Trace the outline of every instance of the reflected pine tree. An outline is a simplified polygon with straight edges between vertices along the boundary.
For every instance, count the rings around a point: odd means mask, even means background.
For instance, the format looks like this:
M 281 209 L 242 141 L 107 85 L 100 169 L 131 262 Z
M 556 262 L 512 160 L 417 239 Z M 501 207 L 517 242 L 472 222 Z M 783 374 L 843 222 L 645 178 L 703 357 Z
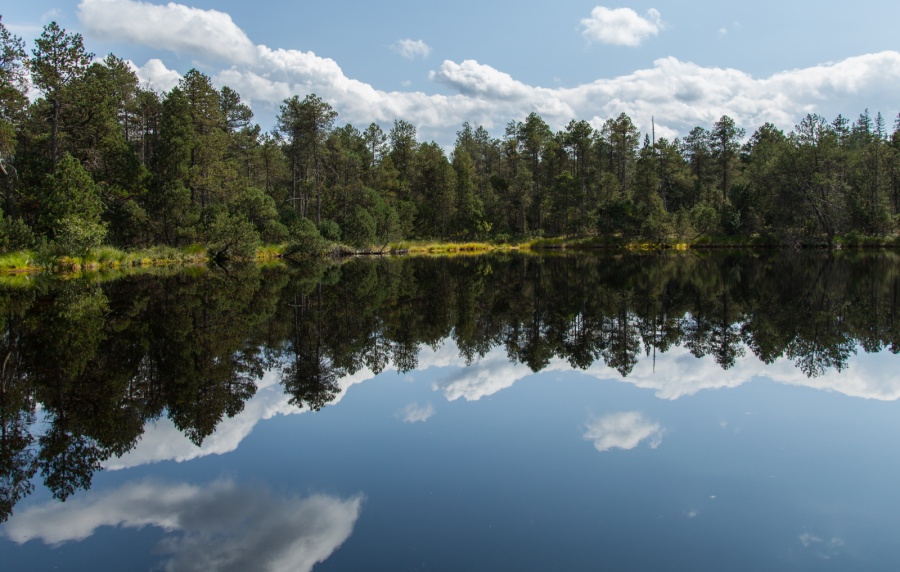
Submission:
M 340 390 L 337 383 L 341 374 L 333 365 L 327 355 L 322 339 L 322 284 L 318 283 L 312 295 L 303 293 L 295 296 L 293 306 L 293 321 L 292 336 L 286 350 L 287 362 L 282 368 L 281 380 L 286 392 L 292 396 L 290 402 L 298 407 L 305 405 L 311 410 L 317 411 L 335 399 Z

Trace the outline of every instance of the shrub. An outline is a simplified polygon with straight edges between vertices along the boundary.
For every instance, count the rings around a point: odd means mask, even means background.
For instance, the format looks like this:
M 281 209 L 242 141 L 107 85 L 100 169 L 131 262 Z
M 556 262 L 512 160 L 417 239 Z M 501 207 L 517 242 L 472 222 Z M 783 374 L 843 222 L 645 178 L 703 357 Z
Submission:
M 324 253 L 328 243 L 323 239 L 314 223 L 308 219 L 304 218 L 293 221 L 290 231 L 290 241 L 285 251 L 285 256 L 318 256 Z
M 338 224 L 332 220 L 326 220 L 321 223 L 318 229 L 321 236 L 325 239 L 334 242 L 339 242 L 341 239 L 341 230 Z
M 10 251 L 31 249 L 37 246 L 38 241 L 33 231 L 21 218 L 13 219 L 7 216 L 0 219 L 0 251 Z
M 222 211 L 216 217 L 209 230 L 208 254 L 212 260 L 224 260 L 253 258 L 260 242 L 260 238 L 253 224 L 242 214 L 231 214 Z

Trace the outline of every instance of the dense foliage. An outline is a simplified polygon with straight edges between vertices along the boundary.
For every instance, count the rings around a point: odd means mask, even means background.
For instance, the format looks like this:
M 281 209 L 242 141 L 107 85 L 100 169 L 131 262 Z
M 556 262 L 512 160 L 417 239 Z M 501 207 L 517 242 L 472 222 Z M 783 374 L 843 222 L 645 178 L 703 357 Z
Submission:
M 777 244 L 830 244 L 846 238 L 897 236 L 900 207 L 900 119 L 891 133 L 882 116 L 864 112 L 854 123 L 839 115 L 832 122 L 811 113 L 788 133 L 769 123 L 749 135 L 728 116 L 672 141 L 640 133 L 625 113 L 598 126 L 574 120 L 555 134 L 536 112 L 508 125 L 499 139 L 482 127 L 462 124 L 450 156 L 438 144 L 417 141 L 415 125 L 398 118 L 387 133 L 376 123 L 362 129 L 337 123 L 338 112 L 314 93 L 284 100 L 273 132 L 263 133 L 237 92 L 227 87 L 216 89 L 209 78 L 193 69 L 167 94 L 142 87 L 129 64 L 111 54 L 99 62 L 84 48 L 81 36 L 48 24 L 28 55 L 23 41 L 0 25 L 0 249 L 42 248 L 53 254 L 79 254 L 102 243 L 128 248 L 161 245 L 208 244 L 214 258 L 246 256 L 259 243 L 294 243 L 294 251 L 315 251 L 337 239 L 360 249 L 380 249 L 397 238 L 506 240 L 514 237 L 576 235 L 664 241 L 693 241 L 705 236 L 755 238 Z M 31 87 L 41 96 L 31 102 L 25 95 Z

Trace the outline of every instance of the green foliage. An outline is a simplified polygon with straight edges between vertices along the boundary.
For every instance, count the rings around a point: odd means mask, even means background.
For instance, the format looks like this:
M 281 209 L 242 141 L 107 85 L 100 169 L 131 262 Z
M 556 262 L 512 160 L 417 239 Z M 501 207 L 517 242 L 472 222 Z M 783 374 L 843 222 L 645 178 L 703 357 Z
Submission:
M 278 244 L 287 241 L 290 235 L 289 229 L 281 222 L 277 220 L 267 220 L 261 236 L 264 242 Z
M 690 210 L 688 217 L 690 225 L 694 232 L 694 236 L 689 239 L 693 240 L 702 236 L 715 233 L 718 229 L 718 214 L 713 207 L 705 203 L 699 203 Z
M 350 245 L 360 249 L 366 249 L 372 247 L 375 243 L 377 239 L 377 225 L 375 220 L 367 209 L 357 205 L 345 222 L 344 231 L 344 239 Z
M 301 256 L 320 256 L 327 250 L 327 241 L 323 239 L 315 225 L 312 221 L 306 218 L 301 218 L 290 225 L 290 240 L 284 255 L 291 257 Z
M 339 242 L 341 239 L 341 229 L 335 221 L 331 220 L 325 220 L 319 225 L 318 229 L 322 237 L 327 240 L 333 242 Z
M 106 235 L 106 225 L 101 219 L 102 207 L 95 183 L 77 160 L 67 153 L 57 164 L 53 174 L 46 177 L 44 184 L 44 197 L 41 218 L 42 229 L 51 241 L 51 249 L 58 255 L 74 254 L 81 255 L 91 248 L 98 246 L 102 243 Z
M 106 234 L 105 224 L 74 216 L 66 216 L 59 220 L 55 232 L 55 237 L 51 244 L 52 251 L 59 256 L 71 255 L 83 257 L 92 249 L 101 245 Z
M 26 250 L 38 247 L 39 241 L 30 227 L 20 218 L 14 219 L 8 216 L 0 218 L 0 252 L 5 252 L 19 250 Z
M 641 222 L 636 212 L 632 202 L 621 198 L 615 198 L 601 205 L 597 212 L 598 229 L 601 234 L 616 235 L 624 237 L 632 237 L 637 235 Z
M 211 259 L 216 260 L 251 259 L 255 256 L 256 250 L 260 243 L 260 237 L 254 225 L 242 214 L 233 214 L 222 212 L 217 215 L 208 231 L 208 252 Z

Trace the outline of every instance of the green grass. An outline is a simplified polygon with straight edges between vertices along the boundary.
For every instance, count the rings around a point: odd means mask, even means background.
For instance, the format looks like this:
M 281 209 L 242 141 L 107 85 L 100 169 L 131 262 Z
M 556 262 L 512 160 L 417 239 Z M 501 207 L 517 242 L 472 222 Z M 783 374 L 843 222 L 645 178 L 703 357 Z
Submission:
M 23 252 L 15 252 L 0 254 L 0 271 L 15 272 L 30 271 L 36 269 L 34 259 L 30 252 L 25 251 Z
M 403 241 L 391 244 L 387 250 L 394 253 L 427 254 L 457 254 L 476 253 L 502 250 L 509 250 L 521 248 L 519 244 L 480 242 L 471 241 L 467 242 L 446 242 L 424 241 Z
M 256 259 L 258 261 L 266 261 L 275 260 L 281 258 L 283 255 L 287 246 L 286 244 L 266 244 L 268 245 L 263 245 L 257 248 Z

